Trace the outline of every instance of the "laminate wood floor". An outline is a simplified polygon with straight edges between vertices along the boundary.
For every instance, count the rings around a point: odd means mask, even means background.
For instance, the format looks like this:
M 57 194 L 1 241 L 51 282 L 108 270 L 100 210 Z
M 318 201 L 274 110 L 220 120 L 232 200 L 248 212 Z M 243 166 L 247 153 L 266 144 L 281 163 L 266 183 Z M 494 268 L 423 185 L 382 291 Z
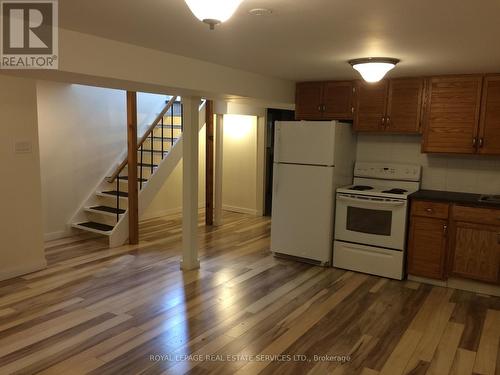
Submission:
M 269 253 L 270 220 L 225 212 L 225 224 L 218 228 L 207 228 L 200 222 L 201 270 L 180 272 L 181 230 L 179 217 L 173 216 L 145 221 L 141 225 L 141 245 L 108 249 L 102 240 L 77 237 L 49 242 L 46 248 L 49 268 L 32 274 L 0 283 L 0 374 L 234 374 L 361 374 L 365 375 L 430 374 L 500 374 L 500 299 L 481 295 L 409 282 L 401 282 L 335 269 L 327 269 L 274 258 Z

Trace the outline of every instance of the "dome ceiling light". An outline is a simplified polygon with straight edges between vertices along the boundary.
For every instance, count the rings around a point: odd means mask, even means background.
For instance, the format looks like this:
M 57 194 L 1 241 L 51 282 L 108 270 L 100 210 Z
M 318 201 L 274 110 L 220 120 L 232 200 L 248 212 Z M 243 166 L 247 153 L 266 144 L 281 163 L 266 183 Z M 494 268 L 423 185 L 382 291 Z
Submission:
M 350 65 L 361 74 L 362 78 L 367 82 L 372 83 L 378 82 L 384 78 L 386 74 L 396 66 L 400 61 L 399 59 L 391 58 L 360 58 L 348 61 Z
M 215 26 L 228 20 L 235 12 L 243 1 L 244 0 L 185 0 L 192 13 L 201 21 L 208 24 L 212 31 L 215 27 Z

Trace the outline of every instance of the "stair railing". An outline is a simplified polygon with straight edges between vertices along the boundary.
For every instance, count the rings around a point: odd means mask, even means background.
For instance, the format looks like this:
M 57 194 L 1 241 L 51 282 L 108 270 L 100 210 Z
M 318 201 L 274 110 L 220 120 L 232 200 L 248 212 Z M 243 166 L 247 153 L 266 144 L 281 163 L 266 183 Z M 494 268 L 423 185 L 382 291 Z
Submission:
M 155 150 L 154 147 L 155 139 L 154 132 L 157 126 L 161 125 L 161 159 L 163 159 L 165 155 L 164 146 L 164 117 L 170 109 L 171 113 L 171 145 L 174 146 L 174 105 L 177 100 L 177 96 L 173 96 L 167 103 L 163 109 L 146 131 L 138 142 L 137 149 L 140 153 L 140 161 L 139 166 L 140 170 L 139 177 L 140 189 L 142 189 L 144 180 L 143 173 L 143 164 L 144 143 L 148 140 L 150 140 L 150 162 L 151 172 L 150 176 L 152 176 L 154 172 L 154 154 Z M 106 178 L 107 182 L 112 183 L 116 181 L 116 221 L 119 222 L 120 218 L 120 183 L 119 179 L 121 174 L 128 163 L 128 158 L 125 158 L 121 164 L 117 167 L 112 175 Z M 182 115 L 182 103 L 181 105 L 181 117 Z M 182 128 L 182 119 L 181 121 L 181 130 Z

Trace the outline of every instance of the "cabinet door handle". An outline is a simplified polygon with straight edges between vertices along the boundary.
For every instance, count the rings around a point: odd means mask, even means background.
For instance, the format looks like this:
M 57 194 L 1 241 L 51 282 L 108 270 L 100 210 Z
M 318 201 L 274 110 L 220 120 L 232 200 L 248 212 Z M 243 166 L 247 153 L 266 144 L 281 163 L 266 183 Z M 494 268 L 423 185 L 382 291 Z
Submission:
M 479 140 L 479 148 L 483 148 L 484 144 L 484 139 L 481 137 Z
M 432 208 L 428 208 L 425 210 L 429 213 L 432 213 L 433 211 L 433 209 Z
M 448 232 L 448 225 L 444 224 L 446 225 L 443 225 L 443 232 L 445 237 L 447 236 Z
M 391 119 L 388 115 L 388 117 L 386 117 L 386 126 L 389 127 L 390 127 L 391 123 Z
M 318 105 L 318 111 L 321 112 L 322 112 L 322 105 Z
M 381 122 L 382 127 L 386 128 L 385 127 L 385 119 L 386 121 L 385 117 L 382 117 Z
M 474 149 L 475 148 L 477 147 L 477 139 L 475 136 L 472 141 L 472 145 Z
M 323 112 L 326 112 L 326 105 L 323 105 Z

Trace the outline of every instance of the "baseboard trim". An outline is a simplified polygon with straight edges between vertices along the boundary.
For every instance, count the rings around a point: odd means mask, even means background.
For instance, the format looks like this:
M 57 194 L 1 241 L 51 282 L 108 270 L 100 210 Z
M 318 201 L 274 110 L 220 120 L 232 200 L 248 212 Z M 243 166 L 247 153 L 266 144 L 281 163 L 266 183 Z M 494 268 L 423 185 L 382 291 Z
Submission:
M 174 214 L 182 214 L 182 207 L 178 207 L 164 210 L 157 211 L 147 214 L 142 215 L 139 220 L 149 220 L 158 218 Z M 223 205 L 223 210 L 228 211 L 247 214 L 255 216 L 259 216 L 258 210 L 241 207 L 227 205 Z M 200 203 L 199 210 L 205 209 L 205 203 Z
M 148 220 L 170 215 L 174 214 L 178 214 L 182 212 L 182 207 L 178 207 L 176 208 L 168 209 L 154 212 L 149 214 L 145 214 L 139 218 L 141 219 L 139 220 Z
M 45 259 L 41 261 L 30 265 L 26 265 L 8 270 L 0 272 L 0 281 L 6 280 L 25 275 L 31 273 L 39 271 L 48 267 Z
M 144 215 L 140 217 L 140 220 L 149 220 L 159 218 L 165 216 L 176 214 L 181 214 L 182 212 L 182 206 L 174 208 L 164 210 L 156 211 L 152 213 L 148 214 L 144 214 Z M 199 205 L 199 209 L 200 211 L 204 209 L 205 209 L 206 204 L 202 201 Z
M 71 228 L 69 228 L 65 230 L 55 232 L 47 233 L 44 234 L 44 242 L 51 241 L 66 238 L 74 236 L 77 232 L 70 227 Z
M 258 212 L 258 210 L 235 206 L 225 205 L 223 205 L 223 210 L 228 211 L 239 213 L 247 214 L 255 216 L 257 216 Z
M 437 280 L 409 275 L 408 280 L 419 282 L 436 286 L 445 287 L 455 289 L 463 290 L 475 293 L 496 296 L 500 297 L 500 286 L 495 285 L 486 283 L 479 282 L 471 280 L 452 278 L 445 280 Z

